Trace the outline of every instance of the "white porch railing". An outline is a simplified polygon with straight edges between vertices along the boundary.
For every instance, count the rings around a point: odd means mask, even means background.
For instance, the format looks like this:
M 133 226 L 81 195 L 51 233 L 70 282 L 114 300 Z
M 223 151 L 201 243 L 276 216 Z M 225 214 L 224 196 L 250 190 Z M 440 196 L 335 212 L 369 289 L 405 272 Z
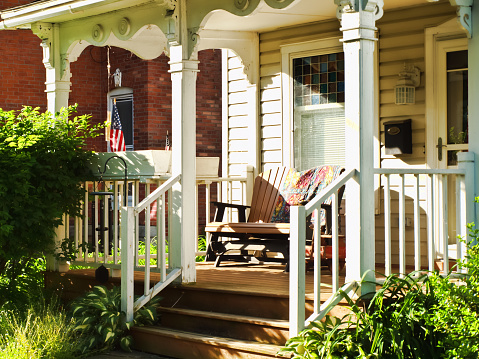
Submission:
M 338 237 L 339 233 L 338 222 L 338 190 L 349 181 L 354 179 L 357 173 L 356 169 L 342 174 L 305 206 L 292 206 L 290 213 L 291 226 L 290 231 L 290 311 L 289 315 L 290 327 L 290 337 L 295 336 L 312 322 L 323 318 L 342 298 L 335 294 L 339 288 L 339 244 Z M 332 195 L 332 210 L 332 296 L 321 305 L 321 283 L 320 226 L 318 222 L 321 204 Z M 313 314 L 305 320 L 306 289 L 305 278 L 305 272 L 306 218 L 315 211 L 314 220 L 314 265 L 314 299 Z M 351 294 L 357 288 L 357 283 L 347 283 L 341 289 L 345 292 Z
M 114 276 L 120 268 L 121 252 L 119 228 L 120 224 L 120 209 L 124 196 L 124 181 L 104 181 L 101 195 L 92 195 L 97 189 L 98 182 L 88 182 L 83 185 L 87 189 L 81 215 L 71 219 L 67 217 L 65 221 L 65 238 L 72 238 L 74 249 L 77 253 L 76 258 L 69 264 L 79 266 L 97 267 L 101 265 L 113 270 Z M 248 187 L 246 183 L 252 183 L 252 174 L 248 172 L 246 176 L 240 177 L 197 177 L 197 200 L 198 212 L 202 219 L 197 218 L 196 223 L 196 256 L 204 256 L 207 252 L 200 247 L 198 229 L 211 219 L 211 209 L 210 202 L 214 200 L 232 200 L 233 196 L 241 203 L 246 203 Z M 156 243 L 161 226 L 168 229 L 168 200 L 170 196 L 166 194 L 162 211 L 156 200 L 151 203 L 149 209 L 135 219 L 135 248 L 141 248 L 141 253 L 136 253 L 134 263 L 136 271 L 143 271 L 147 254 L 150 260 L 157 260 Z M 128 181 L 129 192 L 128 201 L 129 206 L 137 206 L 143 198 L 150 196 L 152 186 L 158 187 L 159 183 L 141 183 L 137 181 Z M 151 252 L 145 253 L 146 238 L 152 241 Z M 227 216 L 231 218 L 234 214 L 230 211 Z M 166 238 L 168 243 L 169 232 L 166 231 Z M 102 200 L 107 202 L 99 206 Z M 151 271 L 159 271 L 156 267 Z
M 442 261 L 442 271 L 446 273 L 451 269 L 449 247 L 453 239 L 453 245 L 457 247 L 457 259 L 465 259 L 466 247 L 457 236 L 469 242 L 466 224 L 474 221 L 474 156 L 469 153 L 458 153 L 458 169 L 439 170 L 423 169 L 375 169 L 375 174 L 383 177 L 384 187 L 385 275 L 392 274 L 393 262 L 392 238 L 393 232 L 391 198 L 393 177 L 397 179 L 395 188 L 398 194 L 398 217 L 397 234 L 399 251 L 397 255 L 398 269 L 397 273 L 404 275 L 413 270 L 435 270 L 438 261 Z M 305 263 L 306 217 L 316 211 L 316 219 L 322 202 L 333 195 L 332 214 L 337 213 L 338 203 L 336 194 L 339 188 L 355 178 L 359 174 L 355 169 L 343 174 L 305 206 L 291 206 L 290 265 L 290 337 L 295 336 L 312 322 L 322 319 L 343 297 L 337 294 L 338 289 L 351 296 L 360 284 L 356 282 L 346 283 L 339 289 L 339 254 L 337 216 L 333 215 L 332 232 L 333 261 L 332 270 L 332 296 L 321 305 L 321 275 L 320 240 L 314 240 L 314 312 L 309 318 L 305 319 Z M 448 181 L 455 181 L 454 192 L 452 196 L 455 200 L 455 223 L 451 224 L 448 219 L 451 215 L 448 209 L 452 204 L 448 202 Z M 410 223 L 406 214 L 412 214 L 412 241 L 408 241 L 406 227 Z M 421 219 L 424 215 L 427 219 L 423 230 L 428 231 L 424 242 L 421 238 Z M 346 253 L 346 271 L 348 263 L 364 253 Z M 427 266 L 422 260 L 421 245 L 427 244 Z M 314 223 L 314 238 L 320 238 L 318 224 Z M 455 235 L 451 238 L 449 228 L 454 225 Z M 408 265 L 407 258 L 412 258 L 413 266 Z M 457 268 L 456 272 L 464 272 L 465 268 Z M 412 211 L 405 205 L 412 202 Z M 407 248 L 407 244 L 413 242 L 412 248 Z M 357 238 L 346 238 L 346 241 L 359 239 Z
M 460 155 L 459 169 L 375 169 L 375 173 L 381 176 L 384 192 L 384 204 L 383 208 L 384 224 L 384 275 L 389 275 L 394 272 L 404 276 L 410 271 L 429 270 L 439 269 L 447 274 L 452 268 L 451 263 L 460 260 L 465 260 L 466 248 L 464 241 L 468 239 L 466 223 L 474 221 L 471 208 L 474 200 L 473 193 L 473 180 L 474 163 L 468 154 L 464 153 Z M 393 210 L 392 203 L 392 192 L 397 198 L 397 204 Z M 456 267 L 455 272 L 463 272 L 464 268 Z M 454 202 L 450 204 L 448 199 L 454 198 Z M 397 212 L 397 221 L 393 221 L 393 212 L 395 220 Z M 454 249 L 455 253 L 451 253 L 450 249 Z M 412 210 L 406 205 L 412 205 Z M 421 216 L 425 223 L 422 225 Z M 456 221 L 451 224 L 451 219 Z M 426 251 L 421 247 L 427 247 Z
M 166 194 L 182 177 L 178 175 L 171 178 L 151 193 L 142 201 L 134 207 L 121 207 L 121 246 L 122 250 L 121 255 L 121 293 L 122 309 L 126 314 L 126 320 L 130 323 L 133 319 L 133 313 L 144 305 L 157 294 L 174 280 L 181 274 L 181 268 L 172 268 L 166 258 L 167 253 L 166 242 L 166 224 L 165 220 L 166 208 Z M 139 216 L 144 212 L 145 220 L 145 234 L 144 243 L 145 247 L 144 270 L 144 294 L 133 303 L 134 293 L 134 271 L 137 264 L 133 262 L 138 260 L 138 256 L 135 256 L 135 237 L 138 228 Z M 157 237 L 157 266 L 152 266 L 150 261 L 151 257 L 151 253 L 150 213 L 151 205 L 156 202 L 157 204 L 158 213 L 160 213 Z M 150 273 L 153 267 L 159 270 L 160 276 L 160 281 L 150 288 Z M 180 243 L 173 243 L 170 241 L 168 246 L 180 245 Z

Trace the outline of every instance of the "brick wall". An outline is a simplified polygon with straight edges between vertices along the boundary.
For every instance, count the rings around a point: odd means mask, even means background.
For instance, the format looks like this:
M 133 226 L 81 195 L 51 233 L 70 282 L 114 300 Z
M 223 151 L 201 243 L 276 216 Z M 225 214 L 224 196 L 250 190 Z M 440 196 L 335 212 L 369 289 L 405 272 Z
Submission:
M 127 50 L 111 47 L 109 55 L 112 73 L 119 67 L 122 73 L 122 86 L 133 88 L 134 103 L 135 149 L 163 149 L 165 145 L 166 131 L 170 133 L 171 147 L 176 146 L 171 141 L 171 78 L 169 72 L 168 57 L 163 55 L 153 60 L 142 60 Z M 26 29 L 14 31 L 0 31 L 0 44 L 2 51 L 0 71 L 0 108 L 7 110 L 18 110 L 24 105 L 39 107 L 41 111 L 46 110 L 47 104 L 45 90 L 45 69 L 42 63 L 42 51 L 39 38 Z M 222 151 L 221 110 L 221 50 L 206 50 L 199 53 L 200 62 L 197 83 L 197 156 L 221 156 Z M 108 91 L 114 88 L 113 78 L 108 79 L 107 70 L 107 48 L 102 48 L 90 46 L 84 50 L 76 62 L 71 63 L 72 83 L 69 104 L 78 103 L 78 114 L 91 114 L 94 124 L 106 121 Z M 104 135 L 89 141 L 88 146 L 96 151 L 106 151 L 107 147 Z M 3 9 L 28 3 L 31 1 L 0 1 L 0 8 Z M 204 225 L 205 217 L 203 204 L 200 208 L 200 229 Z M 199 198 L 204 198 L 203 190 Z

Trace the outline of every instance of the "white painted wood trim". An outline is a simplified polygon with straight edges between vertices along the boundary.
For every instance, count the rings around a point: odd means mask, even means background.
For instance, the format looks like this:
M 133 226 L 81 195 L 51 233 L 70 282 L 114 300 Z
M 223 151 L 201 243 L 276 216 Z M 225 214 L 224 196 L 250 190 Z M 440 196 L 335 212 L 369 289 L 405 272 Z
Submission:
M 343 51 L 340 41 L 341 37 L 329 38 L 311 41 L 301 42 L 290 44 L 280 46 L 281 56 L 281 69 L 282 105 L 282 166 L 294 167 L 293 135 L 293 117 L 292 94 L 292 59 L 307 56 L 313 54 L 325 54 L 339 52 Z
M 440 111 L 438 106 L 441 106 L 440 100 L 444 104 L 444 99 L 439 98 L 438 90 L 437 55 L 437 44 L 441 41 L 456 39 L 466 42 L 465 34 L 459 27 L 456 16 L 455 17 L 436 27 L 426 28 L 425 33 L 425 86 L 426 96 L 425 100 L 426 118 L 425 126 L 426 138 L 425 148 L 426 152 L 426 162 L 427 168 L 438 168 L 437 151 L 436 146 L 439 135 L 438 130 L 439 117 Z
M 135 216 L 133 207 L 121 207 L 121 238 L 122 242 L 121 261 L 121 308 L 126 314 L 126 322 L 133 322 L 134 283 L 134 259 L 135 255 L 134 252 L 135 224 Z
M 290 288 L 289 315 L 290 328 L 289 333 L 290 337 L 296 336 L 304 328 L 305 322 L 305 263 L 304 259 L 305 255 L 305 249 L 306 233 L 305 228 L 306 214 L 305 207 L 299 206 L 292 206 L 290 210 L 291 220 L 290 253 L 290 274 L 289 272 L 290 282 L 289 284 Z

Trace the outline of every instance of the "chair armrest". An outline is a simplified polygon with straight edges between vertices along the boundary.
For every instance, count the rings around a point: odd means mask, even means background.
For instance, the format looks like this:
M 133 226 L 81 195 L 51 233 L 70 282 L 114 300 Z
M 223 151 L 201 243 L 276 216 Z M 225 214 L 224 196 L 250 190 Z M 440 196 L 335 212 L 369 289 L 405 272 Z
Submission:
M 223 220 L 224 212 L 226 208 L 236 208 L 238 211 L 238 216 L 239 222 L 246 222 L 246 209 L 251 207 L 250 206 L 244 205 L 234 204 L 221 202 L 213 201 L 211 203 L 215 205 L 217 209 L 215 216 L 215 222 L 222 222 Z

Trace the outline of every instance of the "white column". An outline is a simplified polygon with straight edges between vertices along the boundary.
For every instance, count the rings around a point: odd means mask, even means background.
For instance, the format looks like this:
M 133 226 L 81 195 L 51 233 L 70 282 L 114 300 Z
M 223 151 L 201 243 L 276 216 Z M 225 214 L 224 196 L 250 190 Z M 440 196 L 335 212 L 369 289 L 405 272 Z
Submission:
M 46 69 L 46 78 L 47 108 L 48 111 L 54 114 L 62 108 L 68 106 L 68 102 L 71 83 L 70 82 L 71 75 L 68 60 L 60 52 L 60 29 L 58 24 L 42 23 L 37 23 L 32 26 L 32 31 L 42 40 L 41 45 L 43 49 L 43 63 Z M 47 268 L 50 270 L 67 270 L 68 267 L 57 261 L 52 257 L 48 255 L 47 260 Z M 65 227 L 69 223 L 65 223 L 55 229 L 55 246 L 59 247 L 60 243 L 65 237 Z M 64 222 L 66 217 L 64 215 Z
M 375 281 L 375 276 L 373 272 L 375 265 L 375 228 L 374 205 L 374 115 L 374 59 L 376 6 L 381 7 L 380 1 L 370 2 L 365 1 L 355 9 L 354 4 L 342 1 L 338 10 L 341 20 L 345 58 L 345 99 L 347 159 L 346 166 L 349 169 L 355 168 L 360 171 L 356 181 L 349 181 L 346 187 L 347 194 L 346 215 L 346 251 L 347 255 L 346 274 L 346 282 L 355 281 L 360 281 L 367 271 L 372 270 L 366 276 L 366 280 Z M 375 285 L 367 284 L 361 287 L 363 294 L 375 290 Z M 382 9 L 378 7 L 378 13 L 382 13 Z
M 182 45 L 175 45 L 170 47 L 170 70 L 172 82 L 172 169 L 173 175 L 181 174 L 181 182 L 173 187 L 172 231 L 170 235 L 171 247 L 170 261 L 173 268 L 182 267 L 182 283 L 196 282 L 195 259 L 195 222 L 197 211 L 195 204 L 196 176 L 196 82 L 199 61 L 195 60 L 185 60 L 185 50 Z
M 33 30 L 42 40 L 41 45 L 43 49 L 43 60 L 46 70 L 46 80 L 47 106 L 47 110 L 54 114 L 59 111 L 63 107 L 67 107 L 68 103 L 71 83 L 70 80 L 71 76 L 69 62 L 65 54 L 60 54 L 60 29 L 58 24 L 40 24 Z
M 473 29 L 479 29 L 479 2 L 476 0 L 474 6 L 472 6 L 472 28 L 468 44 L 468 124 L 469 140 L 468 149 L 469 153 L 473 154 L 476 159 L 479 155 L 479 141 L 475 140 L 479 135 L 479 103 L 477 100 L 477 95 L 479 91 L 479 35 L 472 33 Z M 477 202 L 474 207 L 473 216 L 476 227 L 479 223 L 479 205 Z M 479 197 L 479 181 L 475 181 L 474 195 Z M 479 179 L 479 167 L 476 160 L 474 178 Z

